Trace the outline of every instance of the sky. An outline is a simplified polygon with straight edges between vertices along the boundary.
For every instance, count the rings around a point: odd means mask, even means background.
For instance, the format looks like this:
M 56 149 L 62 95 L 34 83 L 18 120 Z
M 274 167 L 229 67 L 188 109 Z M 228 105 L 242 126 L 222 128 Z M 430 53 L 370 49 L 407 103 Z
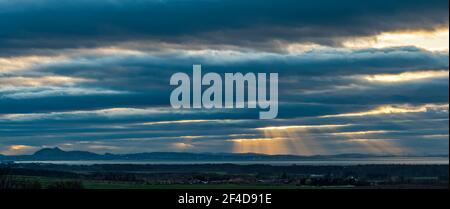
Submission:
M 396 1 L 322 0 L 100 0 L 0 0 L 0 153 L 9 155 L 28 154 L 45 147 L 59 147 L 65 150 L 82 150 L 100 153 L 175 152 L 251 153 L 309 155 L 356 153 L 369 154 L 428 155 L 449 154 L 449 0 L 400 0 Z M 177 72 L 192 73 L 193 64 L 201 64 L 203 72 L 230 72 L 279 73 L 279 113 L 277 119 L 259 120 L 259 109 L 173 109 L 170 105 L 170 94 L 174 87 L 169 85 L 171 75 Z

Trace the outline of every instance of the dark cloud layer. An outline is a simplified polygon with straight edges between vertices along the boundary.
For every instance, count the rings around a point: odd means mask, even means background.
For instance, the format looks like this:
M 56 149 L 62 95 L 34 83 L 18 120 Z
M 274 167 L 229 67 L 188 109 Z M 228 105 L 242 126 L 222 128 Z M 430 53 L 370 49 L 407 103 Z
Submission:
M 397 47 L 350 48 L 342 43 L 353 38 L 369 37 L 385 32 L 409 31 L 429 33 L 443 27 L 448 28 L 448 0 L 400 0 L 396 1 L 324 0 L 309 1 L 293 0 L 105 0 L 101 1 L 79 0 L 20 0 L 14 1 L 0 0 L 0 153 L 12 153 L 10 145 L 23 145 L 27 152 L 46 146 L 60 146 L 66 149 L 78 149 L 99 152 L 184 151 L 197 152 L 265 152 L 297 154 L 373 153 L 414 154 L 448 154 L 449 55 L 447 50 L 441 51 L 402 44 Z M 192 64 L 202 64 L 204 72 L 230 73 L 237 72 L 279 72 L 279 114 L 277 120 L 257 120 L 259 110 L 251 109 L 189 110 L 175 110 L 170 107 L 169 98 L 173 86 L 168 85 L 171 74 L 178 72 L 192 73 Z M 322 46 L 290 51 L 288 45 L 297 44 L 317 44 Z
M 2 54 L 23 51 L 35 51 L 40 49 L 75 48 L 114 44 L 125 41 L 169 42 L 184 45 L 231 45 L 242 47 L 274 49 L 284 42 L 311 42 L 326 45 L 339 45 L 341 40 L 350 37 L 369 36 L 388 31 L 409 30 L 428 30 L 448 25 L 448 0 L 368 1 L 350 0 L 340 1 L 328 0 L 308 1 L 286 0 L 250 0 L 246 1 L 236 0 L 207 0 L 193 1 L 189 0 L 109 1 L 72 1 L 42 0 L 36 1 L 22 0 L 20 1 L 0 1 L 0 46 Z
M 386 84 L 368 83 L 363 77 L 369 75 L 438 70 L 448 70 L 448 54 L 428 51 L 412 47 L 403 48 L 377 49 L 349 51 L 317 51 L 298 55 L 260 54 L 237 54 L 228 58 L 219 56 L 201 55 L 187 55 L 183 52 L 159 55 L 90 56 L 79 56 L 60 63 L 38 65 L 30 72 L 81 78 L 93 81 L 79 84 L 75 87 L 90 89 L 106 89 L 118 92 L 117 94 L 85 94 L 81 93 L 71 94 L 71 87 L 66 88 L 67 94 L 38 87 L 27 90 L 19 89 L 0 92 L 0 113 L 24 113 L 99 109 L 119 107 L 149 107 L 168 106 L 170 93 L 173 88 L 168 85 L 171 75 L 176 72 L 185 72 L 192 75 L 192 63 L 203 63 L 203 73 L 212 72 L 222 73 L 229 72 L 278 72 L 280 76 L 280 101 L 285 103 L 294 102 L 320 103 L 331 104 L 370 104 L 401 103 L 420 104 L 429 102 L 434 103 L 448 103 L 448 79 L 443 78 L 431 80 L 424 82 L 410 82 L 402 84 Z M 20 75 L 26 75 L 31 71 L 19 72 Z M 299 107 L 298 116 L 301 112 L 308 113 Z

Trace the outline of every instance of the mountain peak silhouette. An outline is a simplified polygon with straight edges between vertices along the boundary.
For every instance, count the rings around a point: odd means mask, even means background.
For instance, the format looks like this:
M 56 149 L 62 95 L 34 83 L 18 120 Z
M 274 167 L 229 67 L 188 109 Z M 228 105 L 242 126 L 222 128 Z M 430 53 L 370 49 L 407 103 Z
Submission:
M 33 155 L 36 156 L 48 156 L 59 155 L 65 153 L 65 151 L 64 151 L 58 147 L 53 147 L 55 148 L 44 148 L 35 152 Z

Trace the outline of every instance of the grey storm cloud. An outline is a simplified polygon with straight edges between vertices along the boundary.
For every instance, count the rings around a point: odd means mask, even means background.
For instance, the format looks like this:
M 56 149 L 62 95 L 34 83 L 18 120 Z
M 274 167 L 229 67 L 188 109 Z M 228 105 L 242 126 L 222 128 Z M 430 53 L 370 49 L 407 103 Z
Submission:
M 228 45 L 249 48 L 255 48 L 272 50 L 287 42 L 299 42 L 316 43 L 324 45 L 339 45 L 343 39 L 351 37 L 369 36 L 389 31 L 410 30 L 431 30 L 437 27 L 448 26 L 448 0 L 369 1 L 347 0 L 338 2 L 333 0 L 304 1 L 290 0 L 202 0 L 198 1 L 188 0 L 155 0 L 95 1 L 21 0 L 19 1 L 0 1 L 0 53 L 29 53 L 47 49 L 80 48 L 113 44 L 126 41 L 137 42 L 141 41 L 174 43 L 181 45 L 215 45 L 224 46 Z
M 233 71 L 240 72 L 278 72 L 282 75 L 290 76 L 294 75 L 301 76 L 334 76 L 365 75 L 410 72 L 428 70 L 444 70 L 449 68 L 448 52 L 432 52 L 414 47 L 395 47 L 397 48 L 352 50 L 314 50 L 300 54 L 291 54 L 287 55 L 274 53 L 244 53 L 228 54 L 224 52 L 216 54 L 191 55 L 187 52 L 182 50 L 174 53 L 165 53 L 158 55 L 147 54 L 149 55 L 97 56 L 79 56 L 60 63 L 37 65 L 33 69 L 43 72 L 97 79 L 108 77 L 105 81 L 136 79 L 144 78 L 149 82 L 138 82 L 141 88 L 159 81 L 165 86 L 172 73 L 176 72 L 192 72 L 192 63 L 202 63 L 205 72 L 211 71 L 220 73 Z M 128 82 L 132 84 L 137 82 Z
M 371 117 L 341 118 L 336 119 L 330 118 L 302 118 L 287 120 L 268 121 L 254 120 L 238 120 L 196 123 L 176 124 L 144 125 L 141 119 L 129 117 L 111 121 L 97 119 L 85 120 L 76 120 L 68 118 L 60 118 L 53 122 L 48 119 L 33 123 L 32 121 L 12 124 L 2 123 L 3 130 L 0 134 L 3 143 L 23 143 L 35 145 L 46 144 L 76 143 L 91 144 L 108 144 L 126 148 L 136 146 L 155 146 L 160 150 L 167 150 L 164 145 L 176 142 L 182 142 L 216 144 L 221 145 L 208 150 L 218 151 L 225 149 L 231 144 L 225 140 L 236 138 L 265 138 L 264 133 L 254 129 L 266 126 L 313 125 L 334 124 L 350 124 L 352 125 L 331 129 L 311 129 L 299 136 L 302 140 L 307 141 L 311 140 L 317 143 L 323 143 L 323 146 L 331 146 L 335 143 L 346 142 L 349 138 L 344 135 L 335 135 L 341 133 L 376 130 L 383 130 L 383 132 L 368 134 L 366 138 L 374 141 L 387 139 L 397 141 L 405 147 L 422 149 L 427 152 L 446 153 L 445 143 L 449 144 L 445 137 L 448 133 L 448 113 L 431 112 L 415 113 L 404 115 L 391 115 L 383 117 L 375 116 Z M 192 112 L 193 115 L 185 116 L 176 115 L 172 120 L 181 119 L 195 115 L 199 116 L 203 113 Z M 160 120 L 169 119 L 163 114 L 158 114 Z M 30 136 L 39 135 L 39 140 L 30 140 Z M 148 116 L 147 122 L 152 120 Z M 183 138 L 189 136 L 194 138 Z M 421 145 L 429 144 L 425 147 Z
M 236 152 L 232 139 L 256 139 L 275 137 L 280 142 L 306 145 L 298 150 L 290 150 L 289 154 L 371 153 L 448 154 L 449 51 L 433 51 L 403 44 L 399 47 L 371 48 L 350 48 L 343 45 L 345 40 L 370 37 L 386 32 L 419 31 L 429 32 L 448 27 L 448 0 L 400 0 L 396 1 L 324 0 L 309 1 L 287 0 L 106 0 L 99 1 L 81 0 L 18 0 L 14 1 L 0 0 L 0 64 L 7 64 L 0 67 L 0 153 L 12 145 L 26 145 L 35 147 L 51 146 L 100 152 L 111 151 L 117 152 L 154 151 Z M 173 86 L 169 85 L 170 76 L 177 72 L 192 73 L 192 64 L 202 64 L 203 73 L 212 72 L 279 72 L 279 114 L 276 120 L 257 120 L 259 110 L 244 109 L 194 110 L 175 110 L 170 107 L 169 98 Z M 296 43 L 323 45 L 303 51 L 289 51 L 287 45 Z M 275 126 L 306 126 L 306 129 L 273 132 L 261 128 Z M 370 80 L 371 76 L 386 75 L 402 77 L 406 79 L 395 82 Z M 364 144 L 373 146 L 371 151 L 360 146 Z M 180 142 L 182 150 L 173 147 Z
M 358 103 L 363 104 L 404 103 L 419 104 L 429 102 L 443 103 L 448 101 L 448 78 L 428 79 L 424 81 L 393 84 L 382 84 L 370 83 L 359 77 L 377 74 L 393 74 L 429 70 L 448 70 L 448 53 L 432 52 L 412 47 L 401 48 L 352 50 L 319 50 L 297 55 L 285 55 L 273 53 L 246 53 L 227 56 L 204 54 L 206 55 L 189 55 L 182 51 L 155 55 L 149 54 L 112 56 L 96 55 L 78 55 L 62 62 L 37 64 L 31 70 L 14 72 L 9 76 L 35 76 L 40 74 L 47 75 L 58 75 L 85 79 L 89 81 L 71 86 L 64 86 L 57 89 L 53 87 L 41 87 L 15 88 L 0 91 L 0 113 L 26 113 L 52 111 L 86 110 L 119 107 L 131 107 L 168 106 L 171 87 L 168 83 L 171 75 L 176 72 L 192 73 L 192 63 L 203 63 L 203 72 L 278 72 L 280 76 L 280 103 L 295 103 L 302 102 L 313 103 L 346 104 Z M 298 108 L 297 114 L 315 115 L 310 109 Z M 287 107 L 286 112 L 292 111 Z M 281 109 L 280 116 L 284 115 Z

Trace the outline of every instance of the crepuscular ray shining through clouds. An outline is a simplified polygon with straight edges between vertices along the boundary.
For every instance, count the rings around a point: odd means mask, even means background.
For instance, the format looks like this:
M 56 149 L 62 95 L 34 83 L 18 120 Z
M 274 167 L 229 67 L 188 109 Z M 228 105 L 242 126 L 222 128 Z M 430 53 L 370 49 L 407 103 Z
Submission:
M 59 147 L 65 150 L 81 150 L 100 153 L 175 152 L 251 153 L 309 155 L 327 155 L 349 153 L 406 155 L 447 155 L 449 151 L 449 0 L 401 0 L 397 1 L 323 0 L 308 1 L 298 0 L 82 0 L 74 1 L 46 0 L 0 0 L 0 154 L 8 155 L 29 154 L 46 147 Z M 170 105 L 170 95 L 174 88 L 169 82 L 174 73 L 180 72 L 192 75 L 193 65 L 201 65 L 203 73 L 278 73 L 278 110 L 276 119 L 263 120 L 259 119 L 260 109 L 247 108 L 175 109 Z

